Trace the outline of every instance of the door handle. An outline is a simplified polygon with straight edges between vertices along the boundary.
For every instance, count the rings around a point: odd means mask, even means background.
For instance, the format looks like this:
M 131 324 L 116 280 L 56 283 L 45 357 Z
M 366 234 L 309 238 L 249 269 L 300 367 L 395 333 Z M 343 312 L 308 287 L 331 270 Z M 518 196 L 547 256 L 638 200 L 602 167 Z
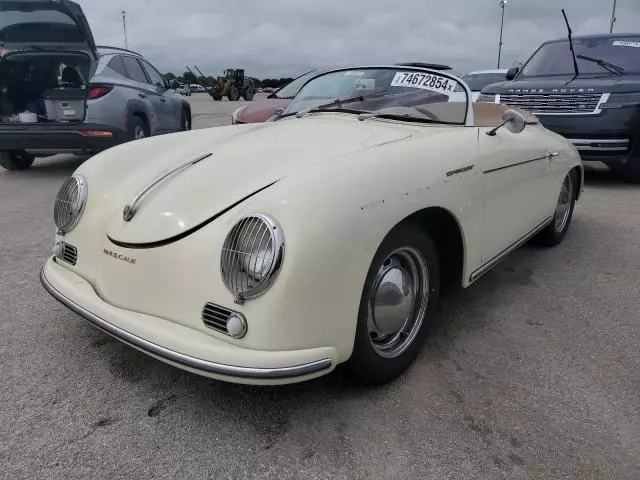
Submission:
M 547 152 L 547 154 L 545 156 L 549 159 L 550 159 L 559 155 L 559 153 L 557 152 Z
M 165 97 L 160 97 L 160 101 L 164 103 L 166 103 L 166 101 L 167 101 Z
M 138 96 L 141 98 L 146 98 L 147 96 L 143 93 L 138 93 Z

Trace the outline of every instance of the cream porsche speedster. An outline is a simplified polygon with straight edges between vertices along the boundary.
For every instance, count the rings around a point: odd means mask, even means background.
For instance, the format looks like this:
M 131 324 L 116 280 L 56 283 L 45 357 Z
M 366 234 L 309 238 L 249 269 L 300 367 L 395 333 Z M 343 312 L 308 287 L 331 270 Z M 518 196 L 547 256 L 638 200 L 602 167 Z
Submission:
M 56 231 L 53 253 L 41 271 L 42 284 L 55 298 L 105 332 L 151 356 L 188 371 L 231 382 L 273 384 L 302 381 L 326 374 L 343 362 L 357 378 L 378 385 L 398 377 L 413 362 L 423 343 L 438 301 L 441 282 L 452 280 L 467 288 L 512 251 L 530 240 L 550 247 L 562 241 L 569 228 L 575 203 L 582 191 L 583 167 L 572 143 L 544 128 L 533 115 L 498 104 L 470 102 L 471 91 L 459 78 L 439 70 L 394 65 L 334 69 L 310 80 L 283 112 L 266 123 L 228 126 L 171 134 L 120 145 L 90 158 L 62 185 L 53 207 Z

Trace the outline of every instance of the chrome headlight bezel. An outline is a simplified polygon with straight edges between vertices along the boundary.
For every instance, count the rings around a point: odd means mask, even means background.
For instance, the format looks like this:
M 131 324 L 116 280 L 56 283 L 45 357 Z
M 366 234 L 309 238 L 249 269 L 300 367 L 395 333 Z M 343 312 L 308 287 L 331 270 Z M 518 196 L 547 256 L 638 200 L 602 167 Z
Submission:
M 88 190 L 88 183 L 85 177 L 79 174 L 74 174 L 65 181 L 59 190 L 54 205 L 54 222 L 56 226 L 58 234 L 63 235 L 70 232 L 76 227 L 82 216 L 87 202 Z
M 238 108 L 234 111 L 233 112 L 231 116 L 231 121 L 232 125 L 236 124 L 238 123 L 237 118 L 238 113 L 246 108 L 246 106 L 243 106 Z
M 273 286 L 281 269 L 284 257 L 285 241 L 283 230 L 275 219 L 269 215 L 260 213 L 245 216 L 236 223 L 226 236 L 222 249 L 220 260 L 220 269 L 222 278 L 225 285 L 234 296 L 236 303 L 241 303 L 245 300 L 255 299 L 263 295 Z

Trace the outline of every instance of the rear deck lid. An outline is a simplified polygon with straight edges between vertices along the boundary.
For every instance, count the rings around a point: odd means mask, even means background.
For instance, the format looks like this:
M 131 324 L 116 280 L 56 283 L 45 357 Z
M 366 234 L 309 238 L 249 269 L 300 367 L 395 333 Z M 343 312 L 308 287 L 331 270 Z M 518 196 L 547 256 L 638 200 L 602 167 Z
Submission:
M 0 0 L 0 59 L 7 51 L 24 50 L 70 49 L 75 50 L 81 49 L 87 51 L 97 60 L 98 55 L 92 32 L 81 7 L 75 2 L 68 0 Z

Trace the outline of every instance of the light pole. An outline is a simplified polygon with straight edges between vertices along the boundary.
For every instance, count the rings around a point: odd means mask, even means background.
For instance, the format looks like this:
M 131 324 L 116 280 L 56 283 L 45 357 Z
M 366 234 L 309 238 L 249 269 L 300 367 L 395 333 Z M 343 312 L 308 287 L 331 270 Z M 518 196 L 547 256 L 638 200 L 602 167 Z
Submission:
M 503 34 L 504 16 L 505 12 L 505 8 L 508 4 L 507 0 L 500 0 L 499 3 L 500 8 L 501 7 L 502 11 L 501 18 L 500 35 L 499 44 L 498 59 L 498 63 L 497 67 L 499 70 L 500 66 L 501 60 L 501 55 Z
M 616 0 L 614 0 L 613 3 L 613 9 L 611 18 L 610 23 L 610 34 L 614 33 L 613 32 L 613 26 L 616 20 L 615 13 L 616 15 Z
M 123 27 L 124 37 L 125 49 L 128 49 L 128 39 L 126 21 L 126 11 L 124 10 L 121 11 L 122 15 Z

